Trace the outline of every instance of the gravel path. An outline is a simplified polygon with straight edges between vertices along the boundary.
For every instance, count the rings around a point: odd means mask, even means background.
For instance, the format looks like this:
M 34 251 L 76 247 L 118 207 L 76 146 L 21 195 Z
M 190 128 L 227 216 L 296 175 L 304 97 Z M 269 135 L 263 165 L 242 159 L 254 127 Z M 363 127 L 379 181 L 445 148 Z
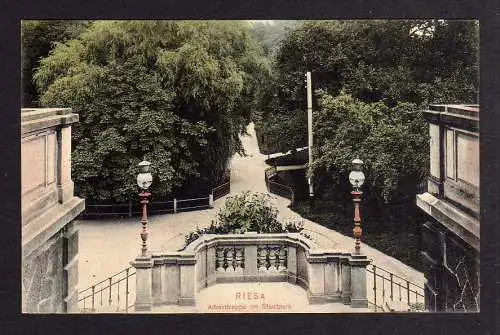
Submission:
M 90 221 L 80 221 L 79 282 L 79 289 L 87 288 L 92 284 L 122 270 L 129 265 L 130 260 L 134 259 L 140 251 L 140 225 L 137 219 L 128 219 L 121 219 Z M 184 241 L 184 235 L 197 227 L 204 227 L 209 225 L 211 220 L 215 219 L 217 211 L 224 203 L 225 197 L 216 201 L 212 209 L 181 213 L 160 215 L 150 217 L 148 246 L 150 250 L 175 250 L 181 247 Z M 248 135 L 241 138 L 247 154 L 245 157 L 234 156 L 231 163 L 231 194 L 235 194 L 246 190 L 267 193 L 264 177 L 264 171 L 268 166 L 264 163 L 267 156 L 259 153 L 253 123 L 247 127 Z M 272 202 L 279 208 L 279 219 L 298 218 L 304 221 L 305 230 L 319 245 L 330 248 L 342 250 L 352 250 L 354 246 L 353 239 L 303 218 L 288 208 L 290 203 L 288 199 L 272 195 Z M 418 284 L 423 285 L 424 277 L 422 273 L 383 253 L 366 245 L 362 245 L 362 250 L 376 265 Z

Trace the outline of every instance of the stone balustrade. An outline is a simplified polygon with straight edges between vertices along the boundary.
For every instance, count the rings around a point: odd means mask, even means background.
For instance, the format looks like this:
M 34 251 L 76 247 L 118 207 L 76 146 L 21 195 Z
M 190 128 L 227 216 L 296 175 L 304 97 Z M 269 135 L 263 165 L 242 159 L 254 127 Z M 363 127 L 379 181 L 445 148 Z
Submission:
M 151 310 L 153 306 L 169 304 L 188 305 L 195 306 L 197 292 L 216 283 L 241 282 L 288 282 L 301 286 L 307 291 L 309 303 L 315 304 L 319 303 L 340 302 L 356 307 L 364 308 L 368 306 L 366 287 L 366 267 L 370 262 L 364 255 L 321 249 L 312 241 L 297 233 L 261 234 L 253 233 L 220 235 L 210 234 L 204 235 L 190 244 L 182 251 L 151 254 L 145 257 L 138 257 L 131 263 L 137 270 L 136 310 Z

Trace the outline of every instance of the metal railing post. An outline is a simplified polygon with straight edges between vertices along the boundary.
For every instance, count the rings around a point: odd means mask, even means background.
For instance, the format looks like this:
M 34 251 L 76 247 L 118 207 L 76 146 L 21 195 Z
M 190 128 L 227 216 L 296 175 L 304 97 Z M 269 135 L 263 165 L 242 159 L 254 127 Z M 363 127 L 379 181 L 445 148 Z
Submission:
M 95 311 L 94 300 L 95 290 L 95 286 L 92 286 L 92 304 L 91 311 L 93 312 Z
M 391 286 L 390 291 L 390 296 L 392 302 L 393 300 L 393 275 L 394 274 L 390 273 L 390 282 Z
M 126 306 L 125 310 L 127 314 L 128 312 L 128 304 L 129 288 L 129 268 L 127 268 L 126 271 L 126 295 L 125 300 Z
M 373 266 L 373 277 L 374 283 L 373 287 L 374 297 L 375 313 L 377 310 L 377 293 L 376 288 L 377 290 L 376 283 L 376 267 L 375 265 L 371 265 Z
M 410 283 L 407 279 L 406 281 L 407 287 L 407 302 L 409 306 L 410 303 Z
M 108 301 L 110 306 L 112 301 L 111 295 L 112 283 L 112 277 L 109 277 L 109 296 Z
M 174 198 L 173 206 L 175 207 L 173 207 L 174 213 L 177 213 L 177 200 L 178 199 Z

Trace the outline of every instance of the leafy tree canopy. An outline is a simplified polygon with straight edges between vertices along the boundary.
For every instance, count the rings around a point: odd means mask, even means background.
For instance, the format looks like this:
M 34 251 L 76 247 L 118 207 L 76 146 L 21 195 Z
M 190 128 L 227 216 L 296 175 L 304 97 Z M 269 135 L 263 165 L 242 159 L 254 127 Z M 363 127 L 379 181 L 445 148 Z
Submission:
M 328 184 L 334 187 L 345 186 L 349 172 L 352 168 L 351 161 L 357 157 L 364 161 L 363 169 L 367 179 L 363 188 L 368 191 L 373 199 L 381 201 L 389 201 L 396 196 L 400 198 L 414 195 L 416 183 L 426 177 L 429 162 L 427 126 L 420 112 L 413 103 L 400 103 L 392 108 L 381 102 L 371 103 L 363 102 L 341 91 L 339 96 L 334 97 L 327 94 L 322 95 L 320 102 L 321 107 L 315 115 L 313 126 L 316 131 L 316 141 L 314 153 L 315 159 L 313 166 L 321 180 L 321 175 L 328 174 L 331 180 Z
M 289 133 L 303 133 L 306 129 L 303 125 L 291 130 L 287 122 L 280 122 L 284 118 L 292 120 L 298 114 L 305 113 L 306 107 L 305 73 L 311 70 L 313 87 L 313 107 L 316 108 L 320 91 L 336 96 L 342 90 L 365 102 L 383 102 L 389 106 L 394 106 L 401 102 L 416 103 L 418 108 L 430 103 L 478 103 L 478 26 L 476 21 L 407 20 L 365 20 L 361 21 L 310 21 L 298 26 L 286 35 L 275 55 L 273 80 L 268 87 L 267 103 L 261 110 L 261 115 L 256 118 L 257 128 L 284 129 Z M 262 134 L 269 137 L 268 142 L 276 144 L 281 152 L 308 144 L 301 135 L 276 137 Z
M 243 152 L 238 135 L 243 132 L 254 108 L 260 82 L 269 76 L 268 64 L 260 48 L 249 34 L 249 26 L 241 22 L 221 21 L 99 21 L 93 23 L 79 38 L 58 44 L 48 57 L 43 59 L 34 77 L 41 94 L 42 106 L 65 106 L 73 108 L 80 116 L 80 122 L 74 125 L 72 167 L 76 193 L 89 199 L 123 201 L 136 193 L 135 178 L 137 163 L 144 158 L 152 161 L 154 172 L 153 194 L 162 198 L 193 177 L 199 177 L 200 182 L 209 186 L 221 182 L 232 153 Z
M 75 38 L 83 31 L 87 28 L 90 23 L 89 21 L 41 20 L 23 20 L 21 23 L 21 58 L 22 100 L 21 102 L 23 107 L 34 107 L 38 106 L 38 95 L 33 80 L 33 75 L 34 71 L 39 65 L 39 60 L 49 54 L 55 43 L 62 42 Z

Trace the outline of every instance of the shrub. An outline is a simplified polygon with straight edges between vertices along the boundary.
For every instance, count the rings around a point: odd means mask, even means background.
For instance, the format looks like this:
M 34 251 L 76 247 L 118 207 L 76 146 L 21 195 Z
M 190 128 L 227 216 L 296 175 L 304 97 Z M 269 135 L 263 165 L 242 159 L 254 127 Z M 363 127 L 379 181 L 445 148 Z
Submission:
M 277 219 L 278 209 L 270 203 L 270 195 L 262 193 L 252 193 L 246 191 L 239 194 L 228 197 L 224 205 L 217 214 L 217 221 L 211 223 L 209 227 L 205 228 L 198 228 L 185 236 L 185 245 L 189 244 L 204 234 L 242 234 L 248 231 L 260 233 L 278 233 L 295 232 L 302 233 L 303 227 L 303 222 L 295 220 L 288 220 L 281 224 Z

